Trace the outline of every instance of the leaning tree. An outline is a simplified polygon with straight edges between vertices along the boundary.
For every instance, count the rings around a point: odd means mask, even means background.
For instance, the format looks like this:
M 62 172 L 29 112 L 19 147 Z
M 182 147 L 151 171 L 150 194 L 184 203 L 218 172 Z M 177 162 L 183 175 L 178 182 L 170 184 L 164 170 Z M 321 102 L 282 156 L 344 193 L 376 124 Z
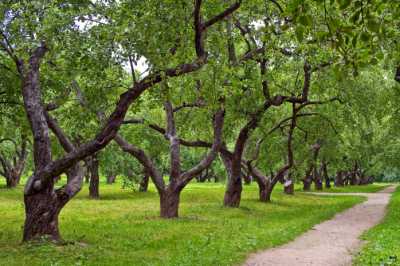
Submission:
M 241 2 L 216 7 L 210 3 L 203 5 L 201 0 L 197 0 L 193 5 L 189 3 L 182 8 L 170 3 L 163 3 L 163 8 L 157 8 L 153 2 L 140 3 L 120 2 L 108 5 L 101 2 L 82 7 L 74 3 L 63 2 L 58 5 L 48 5 L 48 3 L 10 5 L 6 3 L 1 5 L 3 20 L 1 27 L 2 35 L 2 53 L 7 55 L 13 62 L 21 81 L 23 101 L 33 136 L 35 172 L 29 177 L 24 190 L 24 197 L 26 216 L 23 241 L 31 240 L 36 236 L 48 235 L 55 240 L 61 239 L 58 228 L 58 216 L 61 210 L 82 188 L 83 168 L 80 161 L 104 148 L 116 135 L 129 107 L 144 91 L 165 79 L 183 75 L 197 70 L 207 63 L 207 54 L 204 40 L 207 29 L 240 7 Z M 65 39 L 72 31 L 76 36 L 80 31 L 98 49 L 107 46 L 109 56 L 113 56 L 111 51 L 121 49 L 132 36 L 137 37 L 141 42 L 135 43 L 135 52 L 139 55 L 159 51 L 157 57 L 162 58 L 167 47 L 166 43 L 178 44 L 175 60 L 170 60 L 154 67 L 147 76 L 135 82 L 128 90 L 122 93 L 113 111 L 95 138 L 76 148 L 56 122 L 43 107 L 41 86 L 44 81 L 40 79 L 41 73 L 63 71 L 62 50 L 72 44 Z M 75 17 L 91 20 L 93 14 L 84 14 L 84 8 L 90 9 L 92 13 L 102 11 L 99 15 L 108 22 L 90 27 L 90 31 L 80 30 L 75 23 Z M 50 127 L 67 153 L 61 158 L 53 161 L 51 153 Z M 58 189 L 54 189 L 54 179 L 72 167 L 76 167 L 74 180 Z M 154 25 L 153 30 L 169 32 L 169 34 L 157 35 L 158 41 L 149 46 L 149 40 L 137 35 L 147 35 L 148 27 L 141 24 Z M 86 58 L 87 67 L 108 67 L 89 62 L 90 58 Z M 152 19 L 160 17 L 168 18 L 162 14 L 175 14 L 168 20 Z M 107 34 L 113 34 L 113 39 L 103 38 Z M 55 69 L 50 69 L 55 60 Z M 69 70 L 64 74 L 75 74 Z M 96 40 L 96 32 L 101 41 Z M 195 46 L 195 54 L 190 48 Z M 209 12 L 200 11 L 208 8 Z M 174 139 L 173 130 L 170 138 Z M 147 37 L 154 36 L 152 32 Z M 102 59 L 97 57 L 98 63 Z M 85 63 L 85 59 L 78 63 Z M 65 34 L 59 34 L 64 30 Z M 116 32 L 117 28 L 122 30 Z

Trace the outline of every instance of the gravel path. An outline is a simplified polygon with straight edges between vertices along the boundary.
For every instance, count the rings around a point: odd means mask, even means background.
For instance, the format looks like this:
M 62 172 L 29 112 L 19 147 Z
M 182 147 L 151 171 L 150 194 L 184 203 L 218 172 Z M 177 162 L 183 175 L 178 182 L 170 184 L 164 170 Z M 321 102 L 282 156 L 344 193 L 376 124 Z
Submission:
M 348 253 L 362 244 L 358 237 L 365 231 L 378 224 L 384 218 L 387 204 L 389 203 L 390 193 L 396 190 L 395 185 L 384 189 L 376 193 L 311 193 L 319 195 L 349 195 L 364 196 L 369 199 L 363 203 L 358 204 L 344 212 L 338 213 L 331 219 L 316 225 L 310 230 L 295 239 L 294 241 L 279 247 L 270 249 L 253 254 L 242 266 L 259 266 L 263 265 L 296 266 L 309 265 L 320 266 L 331 266 L 350 265 L 353 256 Z

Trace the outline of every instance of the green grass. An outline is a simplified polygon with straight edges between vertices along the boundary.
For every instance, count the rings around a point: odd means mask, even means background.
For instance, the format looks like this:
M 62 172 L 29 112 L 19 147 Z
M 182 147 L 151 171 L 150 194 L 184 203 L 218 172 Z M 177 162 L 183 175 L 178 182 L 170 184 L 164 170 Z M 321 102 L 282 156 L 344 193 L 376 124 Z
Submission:
M 368 242 L 357 255 L 354 261 L 354 265 L 400 265 L 400 187 L 396 187 L 398 191 L 394 192 L 387 209 L 387 214 L 385 218 L 381 223 L 365 233 L 361 237 L 362 240 L 368 241 Z
M 353 186 L 335 187 L 332 182 L 331 186 L 333 186 L 331 188 L 327 189 L 323 188 L 323 191 L 319 191 L 315 190 L 313 184 L 310 191 L 303 191 L 303 187 L 302 184 L 296 184 L 295 187 L 295 192 L 317 192 L 338 193 L 374 193 L 386 187 L 392 186 L 394 185 L 398 185 L 398 182 L 397 184 L 391 183 L 376 183 L 368 185 L 357 186 L 357 185 Z
M 294 196 L 283 195 L 283 186 L 278 184 L 272 195 L 273 202 L 267 204 L 258 201 L 258 188 L 256 182 L 244 187 L 240 208 L 223 208 L 222 203 L 226 184 L 203 183 L 191 182 L 182 193 L 179 214 L 181 218 L 166 220 L 159 218 L 159 197 L 153 184 L 149 184 L 149 192 L 133 192 L 127 189 L 121 190 L 121 179 L 112 185 L 105 185 L 105 179 L 101 180 L 100 192 L 101 200 L 96 200 L 88 197 L 88 184 L 82 190 L 61 212 L 59 220 L 60 233 L 64 239 L 88 243 L 88 248 L 74 245 L 63 246 L 26 244 L 21 243 L 24 218 L 23 184 L 12 190 L 6 189 L 4 177 L 0 182 L 0 265 L 179 265 L 235 265 L 241 263 L 252 253 L 291 241 L 297 236 L 311 228 L 317 223 L 330 218 L 335 214 L 365 200 L 365 197 L 349 196 L 318 196 L 298 193 Z

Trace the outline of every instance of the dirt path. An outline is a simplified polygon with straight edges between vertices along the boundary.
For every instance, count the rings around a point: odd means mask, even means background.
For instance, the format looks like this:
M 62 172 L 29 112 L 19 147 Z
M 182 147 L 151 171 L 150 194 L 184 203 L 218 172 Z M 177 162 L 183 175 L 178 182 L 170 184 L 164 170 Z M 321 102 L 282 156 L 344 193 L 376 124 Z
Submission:
M 396 187 L 392 186 L 375 193 L 312 193 L 319 195 L 349 195 L 366 196 L 368 200 L 345 211 L 337 214 L 331 219 L 314 226 L 314 228 L 299 236 L 294 241 L 277 248 L 270 249 L 253 254 L 242 266 L 259 266 L 263 265 L 296 266 L 308 265 L 329 266 L 350 265 L 353 256 L 349 254 L 349 250 L 352 250 L 360 246 L 361 242 L 358 238 L 363 232 L 378 224 L 384 218 L 387 205 L 391 196 L 389 193 L 395 191 Z

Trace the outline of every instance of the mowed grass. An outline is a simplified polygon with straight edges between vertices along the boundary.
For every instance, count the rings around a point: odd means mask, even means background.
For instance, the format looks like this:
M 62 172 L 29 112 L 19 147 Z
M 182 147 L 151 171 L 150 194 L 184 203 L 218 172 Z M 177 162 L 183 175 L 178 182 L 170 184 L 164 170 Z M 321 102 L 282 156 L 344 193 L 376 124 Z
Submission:
M 327 189 L 324 186 L 322 191 L 318 191 L 314 189 L 314 184 L 312 184 L 311 189 L 310 191 L 303 191 L 303 187 L 302 184 L 296 184 L 295 187 L 295 192 L 317 192 L 338 193 L 374 193 L 384 188 L 395 185 L 400 185 L 397 183 L 375 183 L 371 185 L 363 185 L 359 186 L 357 185 L 351 186 L 337 187 L 333 186 L 333 182 L 331 182 L 331 188 Z M 325 184 L 322 185 L 325 186 Z
M 400 187 L 396 187 L 398 191 L 394 192 L 387 209 L 387 214 L 384 220 L 380 224 L 363 234 L 361 239 L 369 242 L 357 254 L 353 264 L 357 265 L 400 265 Z
M 60 214 L 59 225 L 61 236 L 67 240 L 86 243 L 87 248 L 76 245 L 58 246 L 47 244 L 21 243 L 24 219 L 23 184 L 12 190 L 5 188 L 5 180 L 0 178 L 0 265 L 238 265 L 254 252 L 287 243 L 316 224 L 331 217 L 335 214 L 365 200 L 365 197 L 351 196 L 320 196 L 298 193 L 293 196 L 283 195 L 283 185 L 278 184 L 274 190 L 271 203 L 261 203 L 258 199 L 258 188 L 255 182 L 248 186 L 244 186 L 240 208 L 221 207 L 226 184 L 202 183 L 191 182 L 182 192 L 179 212 L 180 218 L 167 220 L 159 218 L 159 198 L 154 185 L 150 183 L 148 192 L 134 192 L 128 189 L 121 189 L 122 181 L 118 178 L 116 184 L 106 186 L 102 177 L 100 189 L 101 200 L 88 198 L 88 185 L 86 184 L 80 193 L 66 205 Z M 378 190 L 383 186 L 368 185 Z M 338 188 L 341 191 L 348 188 Z

